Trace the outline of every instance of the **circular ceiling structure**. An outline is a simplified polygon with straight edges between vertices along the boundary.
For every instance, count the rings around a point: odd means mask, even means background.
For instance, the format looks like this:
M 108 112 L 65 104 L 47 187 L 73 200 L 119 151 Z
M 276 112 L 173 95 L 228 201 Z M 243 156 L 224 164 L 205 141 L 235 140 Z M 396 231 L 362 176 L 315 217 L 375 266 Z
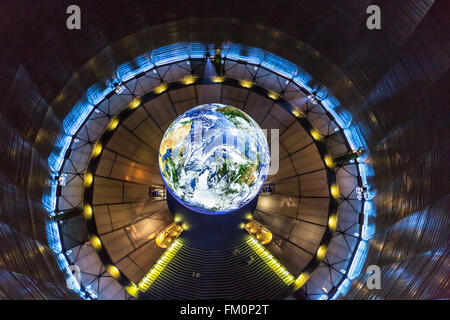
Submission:
M 242 297 L 249 296 L 256 298 L 285 298 L 300 290 L 306 299 L 332 298 L 346 279 L 358 250 L 363 224 L 359 224 L 365 201 L 355 193 L 361 181 L 359 168 L 355 159 L 361 155 L 351 148 L 343 131 L 314 94 L 308 92 L 292 79 L 263 66 L 239 61 L 223 48 L 221 56 L 206 55 L 187 59 L 174 58 L 169 62 L 152 68 L 113 87 L 112 92 L 85 114 L 85 119 L 74 133 L 58 175 L 64 178 L 64 186 L 57 187 L 56 216 L 82 210 L 87 228 L 80 217 L 63 221 L 59 226 L 62 236 L 62 247 L 69 264 L 78 266 L 81 283 L 80 290 L 87 296 L 103 299 L 123 297 L 158 298 L 187 298 L 195 296 L 192 291 L 186 291 L 185 295 L 167 290 L 167 286 L 153 279 L 154 290 L 146 281 L 154 268 L 163 263 L 165 255 L 176 245 L 181 245 L 185 255 L 200 249 L 206 257 L 214 251 L 207 253 L 191 234 L 206 234 L 201 228 L 196 229 L 197 222 L 184 220 L 166 206 L 167 191 L 158 171 L 159 148 L 165 132 L 177 117 L 196 105 L 218 103 L 236 106 L 254 119 L 268 134 L 273 167 L 259 195 L 256 208 L 249 217 L 239 219 L 241 227 L 234 232 L 243 239 L 228 247 L 221 245 L 222 252 L 245 251 L 248 239 L 243 225 L 252 220 L 269 230 L 271 241 L 262 249 L 272 261 L 280 265 L 280 269 L 262 271 L 278 275 L 284 285 L 276 284 L 273 295 L 258 295 L 254 286 L 242 291 Z M 175 221 L 183 230 L 176 242 L 165 251 L 157 246 L 157 236 Z M 229 291 L 228 295 L 214 296 L 202 295 L 197 298 L 231 298 L 235 292 Z M 243 259 L 256 259 L 249 248 Z M 218 73 L 213 64 L 216 59 L 222 61 Z M 224 287 L 227 277 L 214 279 Z M 92 266 L 97 266 L 97 272 L 92 272 Z M 239 281 L 250 281 L 248 276 Z M 66 242 L 66 238 L 79 240 Z M 178 285 L 187 279 L 179 279 Z M 257 287 L 261 282 L 253 281 Z

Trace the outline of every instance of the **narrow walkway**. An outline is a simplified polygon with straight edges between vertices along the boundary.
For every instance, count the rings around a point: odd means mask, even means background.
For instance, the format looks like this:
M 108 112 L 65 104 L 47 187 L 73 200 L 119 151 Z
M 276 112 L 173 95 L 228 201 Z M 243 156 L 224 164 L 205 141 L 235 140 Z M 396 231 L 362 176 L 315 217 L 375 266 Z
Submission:
M 155 265 L 153 275 L 148 274 L 140 286 L 141 293 L 140 297 L 144 299 L 244 299 L 248 300 L 269 299 L 283 299 L 289 294 L 293 280 L 292 276 L 266 251 L 250 235 L 246 241 L 231 249 L 220 251 L 207 251 L 194 248 L 182 243 L 182 239 L 178 239 L 166 252 L 167 256 L 163 255 L 159 265 Z

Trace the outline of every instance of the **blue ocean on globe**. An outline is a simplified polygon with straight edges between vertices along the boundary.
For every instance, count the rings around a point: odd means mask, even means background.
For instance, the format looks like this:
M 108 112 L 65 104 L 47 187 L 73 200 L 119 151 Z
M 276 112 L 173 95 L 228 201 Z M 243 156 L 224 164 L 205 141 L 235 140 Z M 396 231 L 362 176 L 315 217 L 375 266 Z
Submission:
M 205 104 L 190 109 L 175 119 L 164 134 L 159 151 L 159 165 L 162 178 L 169 192 L 183 205 L 197 212 L 209 214 L 222 214 L 236 210 L 246 205 L 258 194 L 266 179 L 270 163 L 270 156 L 266 136 L 260 127 L 252 118 L 242 111 L 234 107 L 221 104 Z

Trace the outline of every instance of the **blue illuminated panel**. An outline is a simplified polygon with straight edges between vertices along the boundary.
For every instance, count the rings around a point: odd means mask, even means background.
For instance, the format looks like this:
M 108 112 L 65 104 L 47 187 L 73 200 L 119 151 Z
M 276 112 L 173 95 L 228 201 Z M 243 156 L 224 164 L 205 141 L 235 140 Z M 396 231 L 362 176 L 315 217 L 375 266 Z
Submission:
M 178 62 L 189 58 L 188 48 L 185 43 L 178 43 L 176 44 L 170 45 L 159 48 L 152 51 L 151 56 L 151 60 L 155 66 L 159 66 L 172 63 Z
M 367 242 L 362 240 L 359 243 L 357 251 L 354 257 L 353 262 L 349 270 L 348 274 L 348 278 L 351 280 L 355 279 L 360 273 L 368 250 L 368 246 Z
M 120 82 L 124 82 L 128 81 L 133 78 L 137 75 L 146 72 L 154 67 L 154 65 L 151 61 L 151 58 L 149 54 L 144 54 L 146 55 L 141 55 L 136 58 L 132 62 L 128 62 L 119 66 L 117 72 L 117 77 Z
M 287 78 L 291 79 L 294 75 L 298 73 L 298 66 L 274 54 L 268 53 L 264 53 L 264 59 L 261 63 L 261 67 L 262 66 L 266 68 Z
M 57 172 L 61 169 L 67 149 L 69 148 L 72 138 L 73 137 L 66 134 L 61 134 L 56 141 L 55 146 L 53 151 L 50 155 L 48 159 L 48 163 L 50 167 L 50 168 L 53 172 Z

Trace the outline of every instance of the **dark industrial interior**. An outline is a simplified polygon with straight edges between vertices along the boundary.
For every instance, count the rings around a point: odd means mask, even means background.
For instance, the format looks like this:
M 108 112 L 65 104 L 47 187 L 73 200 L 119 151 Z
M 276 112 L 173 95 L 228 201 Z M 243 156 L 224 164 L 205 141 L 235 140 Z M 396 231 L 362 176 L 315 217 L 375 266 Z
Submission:
M 0 9 L 0 107 L 0 300 L 23 299 L 153 300 L 168 299 L 384 300 L 395 299 L 439 300 L 449 298 L 449 213 L 448 178 L 449 61 L 448 2 L 431 0 L 265 1 L 146 1 L 142 0 L 112 1 L 25 1 L 1 0 Z M 264 129 L 279 131 L 279 166 L 277 173 L 269 176 L 257 198 L 241 211 L 217 217 L 192 215 L 167 194 L 158 167 L 158 150 L 163 134 L 176 117 L 194 106 L 218 102 L 242 109 Z M 366 27 L 366 7 L 376 3 L 382 10 L 381 30 L 371 30 Z M 81 8 L 81 30 L 68 30 L 66 8 L 74 3 Z M 382 287 L 376 291 L 366 287 L 370 265 L 380 266 Z

